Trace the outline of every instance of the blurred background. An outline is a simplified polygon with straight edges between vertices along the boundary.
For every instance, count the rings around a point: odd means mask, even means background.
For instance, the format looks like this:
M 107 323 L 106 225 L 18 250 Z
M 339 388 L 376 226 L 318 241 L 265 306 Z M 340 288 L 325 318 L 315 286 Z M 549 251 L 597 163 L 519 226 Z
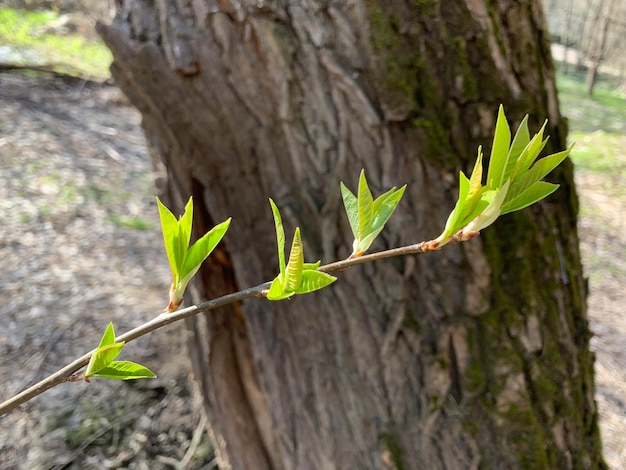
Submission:
M 108 21 L 114 13 L 114 2 L 91 0 L 17 0 L 0 2 L 0 338 L 0 400 L 4 400 L 94 347 L 108 322 L 113 321 L 118 335 L 158 314 L 167 303 L 169 272 L 158 223 L 153 172 L 141 130 L 140 116 L 111 81 L 108 70 L 112 57 L 93 29 L 96 20 Z M 613 469 L 623 468 L 626 458 L 626 318 L 622 311 L 626 301 L 626 185 L 623 177 L 626 171 L 626 3 L 619 0 L 544 0 L 544 7 L 550 24 L 562 113 L 569 118 L 569 140 L 578 142 L 572 155 L 581 202 L 579 228 L 590 291 L 589 308 L 596 361 L 596 398 L 600 409 L 605 458 Z M 0 419 L 0 469 L 124 468 L 135 469 L 208 469 L 216 466 L 212 450 L 206 443 L 205 419 L 199 402 L 194 397 L 183 327 L 174 325 L 127 345 L 122 358 L 139 361 L 155 371 L 159 379 L 128 382 L 97 380 L 58 386 Z

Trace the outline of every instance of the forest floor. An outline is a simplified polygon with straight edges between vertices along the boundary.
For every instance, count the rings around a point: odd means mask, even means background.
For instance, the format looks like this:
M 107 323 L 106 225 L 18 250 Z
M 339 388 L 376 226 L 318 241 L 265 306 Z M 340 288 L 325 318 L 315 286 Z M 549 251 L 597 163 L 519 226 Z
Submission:
M 626 463 L 626 308 L 626 199 L 626 98 L 606 87 L 598 86 L 592 98 L 584 94 L 584 75 L 559 76 L 558 85 L 563 115 L 568 116 L 570 128 L 569 141 L 577 143 L 571 155 L 575 165 L 576 184 L 580 200 L 579 230 L 585 273 L 589 280 L 590 291 L 588 306 L 591 330 L 594 334 L 591 345 L 596 354 L 595 372 L 596 396 L 601 418 L 601 426 L 605 458 L 612 469 L 623 469 Z
M 159 227 L 153 179 L 138 112 L 129 106 L 115 86 L 0 73 L 0 358 L 0 402 L 95 347 L 110 320 L 120 334 L 158 314 L 167 305 L 170 276 Z M 142 363 L 156 372 L 158 379 L 125 382 L 99 379 L 60 385 L 0 419 L 0 469 L 131 469 L 214 468 L 213 455 L 204 431 L 206 421 L 191 389 L 184 327 L 179 323 L 127 345 L 119 358 Z
M 0 74 L 0 268 L 0 401 L 54 371 L 95 346 L 110 320 L 121 333 L 161 312 L 167 301 L 169 274 L 159 229 L 150 164 L 140 126 L 140 117 L 113 86 L 48 78 Z M 183 325 L 169 327 L 128 345 L 122 355 L 156 370 L 159 379 L 133 382 L 94 380 L 90 383 L 68 383 L 55 388 L 0 419 L 0 469 L 126 468 L 131 469 L 212 468 L 215 462 L 204 431 L 205 418 L 192 392 Z M 596 352 L 596 386 L 606 458 L 612 468 L 619 469 L 626 460 L 626 318 L 623 308 L 626 303 L 626 191 L 623 179 L 626 161 L 625 144 L 600 161 L 588 152 L 600 145 L 597 132 L 626 136 L 626 130 L 600 122 L 596 129 L 575 136 L 581 139 L 577 167 L 577 182 L 581 199 L 580 231 L 586 272 L 590 282 L 589 313 L 594 337 L 591 344 Z

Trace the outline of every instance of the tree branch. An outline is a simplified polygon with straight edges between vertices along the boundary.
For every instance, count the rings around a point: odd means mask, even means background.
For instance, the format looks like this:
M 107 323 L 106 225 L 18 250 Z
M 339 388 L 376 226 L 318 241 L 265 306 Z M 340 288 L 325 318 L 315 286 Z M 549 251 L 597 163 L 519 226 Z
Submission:
M 263 284 L 217 298 L 170 313 L 161 313 L 151 320 L 115 338 L 116 342 L 129 342 L 165 326 L 196 314 L 212 310 L 225 305 L 255 297 L 265 297 L 272 282 L 265 282 Z M 0 404 L 0 416 L 5 414 L 49 389 L 55 386 L 65 382 L 78 380 L 76 373 L 88 364 L 94 349 L 32 386 Z M 438 250 L 439 246 L 437 242 L 429 241 L 374 253 L 327 264 L 319 267 L 317 270 L 328 273 L 342 271 L 353 266 L 392 257 L 423 253 Z M 463 240 L 456 236 L 451 239 L 450 243 L 457 243 Z

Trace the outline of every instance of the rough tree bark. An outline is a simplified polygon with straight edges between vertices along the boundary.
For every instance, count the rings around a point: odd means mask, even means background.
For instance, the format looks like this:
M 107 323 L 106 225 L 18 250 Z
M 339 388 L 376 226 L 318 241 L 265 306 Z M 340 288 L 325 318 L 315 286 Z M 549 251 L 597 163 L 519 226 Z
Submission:
M 222 246 L 209 260 L 192 295 L 194 301 L 251 286 L 274 277 L 277 271 L 273 222 L 267 198 L 271 196 L 281 208 L 288 233 L 301 226 L 308 260 L 334 261 L 348 256 L 352 237 L 342 208 L 339 180 L 354 188 L 362 167 L 376 192 L 408 182 L 403 202 L 373 249 L 411 243 L 438 236 L 455 200 L 459 169 L 467 169 L 481 143 L 488 147 L 498 104 L 503 103 L 512 122 L 530 112 L 533 127 L 548 117 L 552 148 L 563 148 L 567 128 L 559 112 L 546 27 L 539 0 L 487 2 L 483 0 L 299 1 L 122 0 L 114 23 L 98 29 L 115 56 L 112 71 L 116 82 L 143 114 L 143 126 L 156 162 L 166 170 L 166 192 L 178 212 L 189 194 L 195 197 L 198 234 L 231 215 L 234 220 Z M 321 292 L 277 303 L 256 300 L 228 307 L 189 322 L 191 353 L 223 469 L 339 469 L 602 468 L 585 298 L 576 227 L 577 201 L 569 163 L 556 176 L 563 187 L 545 203 L 503 219 L 476 240 L 432 254 L 365 265 L 341 274 L 337 283 Z

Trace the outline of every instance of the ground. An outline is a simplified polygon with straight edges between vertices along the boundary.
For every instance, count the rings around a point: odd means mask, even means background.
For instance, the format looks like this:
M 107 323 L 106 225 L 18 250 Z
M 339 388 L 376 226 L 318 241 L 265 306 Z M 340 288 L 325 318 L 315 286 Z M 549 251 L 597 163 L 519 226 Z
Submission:
M 8 397 L 96 346 L 107 323 L 112 320 L 119 334 L 159 313 L 167 302 L 169 271 L 159 231 L 150 164 L 140 127 L 140 116 L 114 87 L 78 81 L 0 74 L 0 226 L 0 401 Z M 204 431 L 205 418 L 192 392 L 183 326 L 172 326 L 126 346 L 122 359 L 135 360 L 155 370 L 159 379 L 121 382 L 94 379 L 91 383 L 67 383 L 53 389 L 0 419 L 0 469 L 90 468 L 107 469 L 213 468 L 214 462 Z M 582 204 L 580 227 L 586 272 L 590 282 L 589 314 L 595 335 L 591 343 L 597 355 L 596 372 L 597 395 L 607 462 L 617 470 L 626 460 L 626 318 L 622 312 L 625 302 L 626 195 L 621 171 L 607 174 L 582 165 L 576 173 Z
M 588 300 L 591 328 L 594 335 L 590 344 L 596 353 L 595 373 L 596 395 L 601 417 L 601 426 L 605 457 L 612 469 L 623 469 L 626 462 L 626 316 L 624 308 L 626 304 L 626 257 L 626 189 L 624 182 L 625 159 L 623 169 L 608 177 L 580 170 L 576 179 L 582 204 L 582 215 L 579 226 L 582 241 L 583 259 L 590 286 L 590 295 Z
M 126 104 L 119 90 L 109 85 L 0 74 L 0 235 L 0 397 L 1 401 L 95 347 L 109 320 L 120 334 L 162 311 L 168 301 L 169 271 L 159 230 L 151 170 L 137 112 Z M 205 419 L 191 392 L 183 326 L 174 326 L 126 346 L 119 359 L 135 360 L 158 372 L 159 379 L 128 382 L 101 380 L 63 384 L 0 419 L 0 465 L 1 469 L 122 468 L 131 469 L 202 468 L 214 459 L 205 438 L 198 444 Z

